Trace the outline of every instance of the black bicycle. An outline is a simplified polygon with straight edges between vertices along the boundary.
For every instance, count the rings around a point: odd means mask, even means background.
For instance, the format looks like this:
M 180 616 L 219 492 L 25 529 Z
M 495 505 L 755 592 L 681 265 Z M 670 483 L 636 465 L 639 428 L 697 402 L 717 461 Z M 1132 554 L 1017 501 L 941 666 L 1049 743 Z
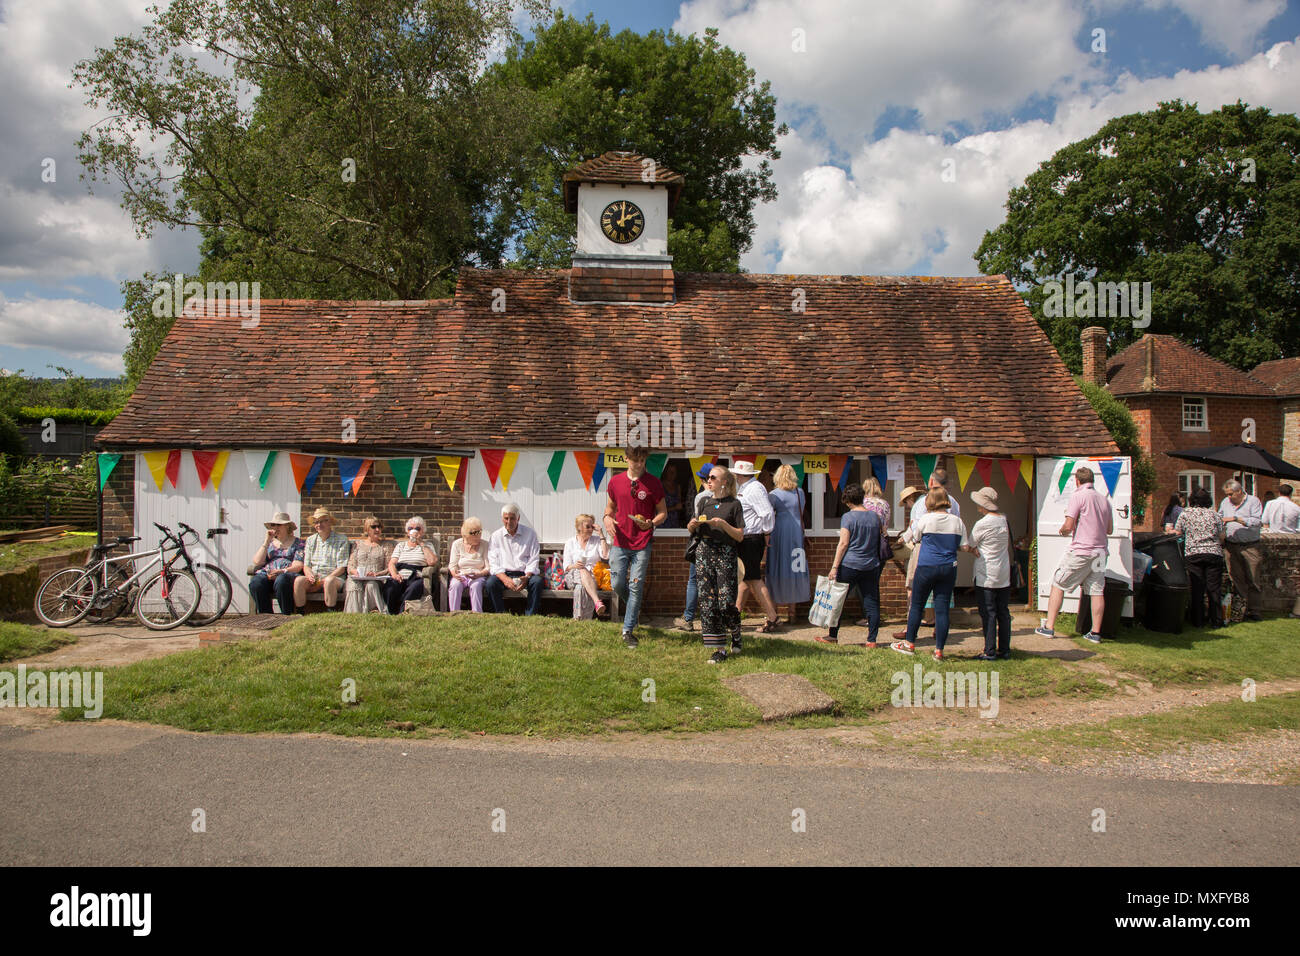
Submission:
M 195 545 L 200 540 L 198 531 L 183 522 L 177 522 L 181 532 L 174 538 L 187 570 L 194 574 L 200 585 L 200 599 L 198 607 L 186 623 L 191 626 L 207 626 L 219 620 L 229 608 L 233 594 L 231 581 L 226 571 L 218 565 L 209 562 L 204 552 L 200 552 L 198 562 L 192 560 L 186 547 L 184 539 L 187 533 L 193 535 Z M 208 528 L 206 535 L 208 540 L 229 533 L 227 528 Z

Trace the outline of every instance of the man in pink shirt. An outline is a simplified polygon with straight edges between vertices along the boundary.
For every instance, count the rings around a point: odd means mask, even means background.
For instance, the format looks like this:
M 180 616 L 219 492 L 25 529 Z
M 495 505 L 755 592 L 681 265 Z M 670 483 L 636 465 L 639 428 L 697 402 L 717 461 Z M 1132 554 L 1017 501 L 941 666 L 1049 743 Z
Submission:
M 1101 643 L 1101 637 L 1098 631 L 1104 611 L 1104 574 L 1108 551 L 1108 536 L 1113 529 L 1113 517 L 1109 500 L 1094 489 L 1094 473 L 1084 465 L 1074 472 L 1077 485 L 1066 508 L 1066 519 L 1059 534 L 1073 534 L 1072 543 L 1054 575 L 1045 625 L 1036 629 L 1035 634 L 1046 637 L 1055 637 L 1054 625 L 1067 591 L 1081 586 L 1080 601 L 1086 591 L 1091 600 L 1092 628 L 1083 638 L 1093 643 Z

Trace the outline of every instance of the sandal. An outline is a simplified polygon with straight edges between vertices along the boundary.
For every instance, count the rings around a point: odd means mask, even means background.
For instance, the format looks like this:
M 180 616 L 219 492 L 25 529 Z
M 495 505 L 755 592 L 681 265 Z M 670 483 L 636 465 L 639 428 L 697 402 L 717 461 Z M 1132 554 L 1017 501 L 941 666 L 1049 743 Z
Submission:
M 904 641 L 897 641 L 890 645 L 891 649 L 898 652 L 909 655 L 914 655 L 914 644 Z
M 943 651 L 937 649 L 933 652 L 933 656 L 936 661 L 943 661 L 944 659 Z
M 774 620 L 765 620 L 765 622 L 758 630 L 759 633 L 775 633 L 778 629 L 780 623 L 779 618 Z
M 609 612 L 608 607 L 602 603 L 595 607 L 594 612 L 595 617 L 601 620 L 609 620 Z

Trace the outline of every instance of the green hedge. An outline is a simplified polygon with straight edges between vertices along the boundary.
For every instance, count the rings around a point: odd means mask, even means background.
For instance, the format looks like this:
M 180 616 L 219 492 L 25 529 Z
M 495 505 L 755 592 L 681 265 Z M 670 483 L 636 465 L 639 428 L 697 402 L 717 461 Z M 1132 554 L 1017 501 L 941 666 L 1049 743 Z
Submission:
M 107 424 L 113 420 L 120 410 L 101 410 L 77 408 L 35 407 L 18 408 L 16 416 L 20 422 L 38 423 L 47 418 L 52 418 L 58 423 L 85 423 L 98 426 Z

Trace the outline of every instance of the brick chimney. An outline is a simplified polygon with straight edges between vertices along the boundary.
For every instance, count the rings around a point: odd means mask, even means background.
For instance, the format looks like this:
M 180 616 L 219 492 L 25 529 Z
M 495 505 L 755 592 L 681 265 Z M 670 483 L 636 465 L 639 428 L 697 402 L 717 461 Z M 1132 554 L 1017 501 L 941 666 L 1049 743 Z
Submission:
M 1081 334 L 1083 379 L 1104 388 L 1106 382 L 1107 346 L 1107 329 L 1100 327 L 1086 327 Z

